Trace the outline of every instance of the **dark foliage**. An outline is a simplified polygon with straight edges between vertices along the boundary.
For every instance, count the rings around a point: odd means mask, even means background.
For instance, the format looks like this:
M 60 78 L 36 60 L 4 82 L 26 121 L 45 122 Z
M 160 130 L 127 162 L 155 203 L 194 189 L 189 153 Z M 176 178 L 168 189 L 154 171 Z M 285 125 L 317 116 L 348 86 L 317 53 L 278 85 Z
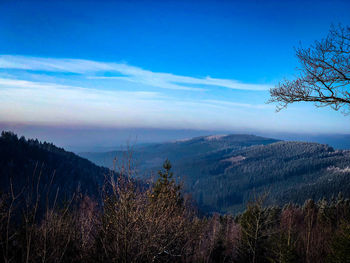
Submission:
M 262 193 L 266 191 L 270 193 L 268 203 L 282 205 L 291 201 L 300 204 L 310 198 L 318 200 L 323 197 L 329 198 L 342 192 L 348 196 L 350 195 L 349 169 L 350 163 L 350 151 L 335 150 L 330 146 L 313 143 L 291 142 L 278 142 L 269 145 L 255 146 L 232 152 L 214 152 L 202 158 L 184 163 L 176 170 L 180 173 L 188 176 L 189 190 L 200 205 L 205 205 L 208 211 L 233 212 L 242 210 L 252 193 Z
M 98 197 L 99 190 L 103 183 L 105 177 L 109 172 L 109 170 L 95 165 L 89 161 L 63 149 L 57 147 L 51 143 L 43 142 L 31 139 L 19 138 L 14 134 L 10 132 L 2 132 L 0 139 L 0 190 L 7 191 L 11 179 L 16 190 L 20 191 L 24 185 L 27 185 L 29 180 L 33 179 L 33 174 L 41 174 L 42 185 L 51 185 L 52 188 L 59 189 L 61 195 L 70 195 L 78 190 L 90 195 Z

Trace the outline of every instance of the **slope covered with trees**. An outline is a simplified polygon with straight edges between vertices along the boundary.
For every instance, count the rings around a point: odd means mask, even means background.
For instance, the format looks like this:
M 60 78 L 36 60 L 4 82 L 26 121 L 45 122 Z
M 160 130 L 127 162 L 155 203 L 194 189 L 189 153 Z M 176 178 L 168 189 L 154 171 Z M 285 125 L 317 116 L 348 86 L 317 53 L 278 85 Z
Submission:
M 150 144 L 132 147 L 129 149 L 125 149 L 131 151 L 134 159 L 140 170 L 151 168 L 155 168 L 157 169 L 161 166 L 165 159 L 170 159 L 175 168 L 179 163 L 187 159 L 194 159 L 214 151 L 229 149 L 233 150 L 237 150 L 254 145 L 263 145 L 275 142 L 279 140 L 252 135 L 238 134 L 232 134 L 230 135 L 219 135 L 195 137 L 195 138 L 164 143 Z M 124 158 L 126 151 L 112 151 L 110 152 L 92 153 L 94 152 L 80 153 L 79 155 L 90 160 L 99 165 L 112 168 L 114 158 L 120 159 Z
M 6 191 L 9 186 L 11 181 L 16 190 L 20 191 L 23 186 L 28 183 L 28 180 L 32 180 L 33 175 L 40 178 L 42 185 L 50 186 L 55 188 L 59 187 L 60 194 L 71 194 L 77 190 L 93 195 L 97 195 L 101 185 L 103 184 L 104 178 L 110 172 L 107 168 L 99 167 L 89 161 L 63 149 L 57 147 L 51 143 L 43 142 L 31 139 L 19 138 L 14 134 L 10 132 L 2 132 L 0 139 L 0 189 Z
M 266 191 L 270 193 L 269 202 L 281 205 L 290 201 L 301 203 L 310 198 L 318 199 L 324 197 L 330 198 L 340 192 L 350 195 L 349 178 L 350 152 L 345 150 L 335 150 L 331 147 L 322 144 L 301 142 L 287 142 L 248 135 L 230 135 L 228 136 L 209 136 L 196 138 L 189 140 L 164 144 L 146 145 L 134 148 L 132 152 L 141 173 L 149 174 L 156 171 L 160 166 L 160 162 L 167 157 L 172 161 L 174 170 L 180 181 L 184 182 L 185 190 L 191 194 L 203 211 L 211 212 L 233 212 L 242 211 L 245 204 L 253 193 L 262 193 Z M 107 160 L 112 164 L 114 156 L 121 158 L 126 152 L 118 152 L 82 154 L 88 158 L 100 164 Z
M 190 191 L 201 206 L 207 206 L 208 211 L 212 210 L 224 212 L 242 210 L 245 204 L 253 193 L 269 192 L 270 202 L 281 205 L 289 201 L 302 203 L 309 198 L 317 199 L 337 195 L 340 191 L 350 196 L 349 179 L 350 151 L 335 150 L 329 146 L 314 143 L 292 142 L 278 142 L 269 145 L 249 147 L 238 151 L 220 151 L 209 154 L 199 159 L 183 163 L 177 171 L 181 174 L 188 175 Z

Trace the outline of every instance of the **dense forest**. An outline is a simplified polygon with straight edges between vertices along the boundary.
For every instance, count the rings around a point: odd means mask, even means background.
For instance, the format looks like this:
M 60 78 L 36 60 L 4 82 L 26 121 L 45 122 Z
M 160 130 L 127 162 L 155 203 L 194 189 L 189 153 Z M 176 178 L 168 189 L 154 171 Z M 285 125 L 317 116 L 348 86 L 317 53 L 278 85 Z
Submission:
M 188 139 L 184 139 L 172 142 L 135 145 L 126 145 L 123 150 L 104 152 L 85 152 L 78 154 L 81 156 L 90 160 L 99 165 L 104 166 L 109 168 L 113 168 L 113 160 L 116 158 L 122 158 L 126 151 L 132 151 L 134 159 L 141 171 L 150 168 L 161 167 L 165 157 L 175 164 L 183 160 L 190 159 L 192 160 L 209 153 L 220 150 L 236 150 L 255 145 L 266 145 L 277 141 L 279 140 L 252 135 L 240 134 L 235 134 L 233 135 L 224 135 L 202 136 Z
M 32 179 L 33 175 L 37 177 L 39 176 L 43 186 L 47 186 L 51 184 L 51 187 L 59 189 L 60 194 L 66 194 L 70 195 L 78 190 L 86 194 L 93 196 L 98 196 L 100 187 L 103 183 L 105 176 L 110 172 L 108 168 L 99 167 L 87 160 L 56 146 L 51 143 L 44 142 L 40 142 L 36 139 L 26 139 L 10 132 L 2 132 L 0 139 L 0 190 L 7 191 L 11 181 L 16 190 L 20 189 Z
M 248 201 L 252 192 L 261 193 L 267 191 L 271 194 L 268 203 L 282 205 L 290 201 L 301 204 L 310 198 L 317 200 L 323 197 L 330 198 L 340 192 L 350 194 L 349 179 L 350 151 L 337 151 L 326 145 L 312 143 L 290 142 L 279 142 L 263 146 L 253 146 L 242 150 L 229 152 L 215 152 L 195 161 L 185 162 L 177 170 L 182 174 L 189 174 L 191 189 L 190 191 L 199 203 L 209 206 L 209 210 L 214 210 L 223 212 L 232 211 L 241 211 L 244 207 L 244 203 Z
M 281 141 L 250 135 L 229 135 L 227 136 L 205 136 L 177 142 L 139 146 L 132 149 L 133 154 L 140 171 L 148 175 L 157 170 L 160 166 L 164 156 L 172 161 L 174 170 L 184 184 L 185 190 L 191 194 L 202 211 L 211 212 L 215 211 L 222 213 L 243 211 L 252 193 L 260 194 L 265 192 L 269 192 L 268 204 L 275 205 L 282 205 L 291 201 L 302 205 L 309 198 L 318 200 L 324 197 L 329 198 L 342 192 L 348 196 L 350 192 L 349 174 L 350 158 L 350 150 L 334 150 L 331 146 L 315 143 Z M 109 166 L 113 165 L 113 156 L 121 156 L 128 151 L 118 151 L 105 153 L 86 153 L 81 155 L 101 165 Z
M 19 138 L 11 133 L 2 133 L 1 139 L 2 159 L 7 154 L 12 157 L 1 163 L 1 173 L 2 185 L 6 182 L 5 178 L 17 171 L 19 176 L 28 176 L 30 180 L 23 182 L 23 190 L 17 184 L 20 177 L 9 181 L 13 187 L 3 187 L 0 196 L 0 257 L 3 262 L 350 262 L 350 201 L 341 194 L 329 199 L 324 198 L 317 201 L 307 200 L 301 205 L 288 202 L 283 206 L 272 206 L 267 204 L 270 197 L 267 192 L 252 195 L 246 205 L 245 210 L 237 214 L 215 214 L 205 216 L 197 210 L 191 199 L 176 181 L 169 161 L 165 162 L 154 183 L 140 185 L 134 181 L 135 171 L 131 159 L 116 167 L 117 172 L 112 173 L 89 162 L 50 144 Z M 50 177 L 53 182 L 63 180 L 69 186 L 79 177 L 67 176 L 73 174 L 89 178 L 100 178 L 101 173 L 106 173 L 99 189 L 101 195 L 97 197 L 84 190 L 85 184 L 81 184 L 68 198 L 46 198 L 51 193 L 57 196 L 57 189 L 62 187 L 61 183 L 52 183 L 51 187 L 47 187 L 47 182 L 41 178 Z M 32 168 L 43 162 L 47 162 L 46 167 L 50 169 L 33 172 Z M 303 151 L 298 153 L 307 155 L 314 151 L 320 152 L 318 144 L 307 152 Z M 324 156 L 327 157 L 332 150 L 323 145 Z M 255 151 L 260 151 L 261 145 L 253 149 L 248 148 L 253 157 Z M 59 171 L 53 179 L 51 169 Z M 14 171 L 13 166 L 17 164 L 20 169 Z M 287 160 L 289 154 L 279 156 Z M 236 158 L 244 152 L 237 152 Z

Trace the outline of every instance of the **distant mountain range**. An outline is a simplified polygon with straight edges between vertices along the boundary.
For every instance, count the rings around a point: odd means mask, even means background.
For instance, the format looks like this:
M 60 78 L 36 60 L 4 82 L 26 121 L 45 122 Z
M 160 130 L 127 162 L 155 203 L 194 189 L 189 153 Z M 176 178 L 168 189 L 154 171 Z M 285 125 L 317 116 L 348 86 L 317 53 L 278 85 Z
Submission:
M 251 135 L 219 135 L 217 136 L 206 136 L 166 143 L 137 146 L 132 150 L 134 159 L 139 168 L 140 174 L 148 175 L 160 168 L 163 161 L 167 158 L 172 162 L 175 173 L 180 179 L 184 181 L 186 190 L 192 195 L 202 209 L 206 211 L 229 212 L 235 212 L 243 210 L 246 201 L 253 195 L 268 191 L 270 203 L 281 205 L 291 201 L 301 203 L 310 198 L 318 199 L 324 197 L 330 198 L 340 192 L 350 196 L 350 151 L 344 150 L 337 150 L 327 145 L 315 143 L 282 141 Z M 82 156 L 102 166 L 111 167 L 115 158 L 119 159 L 125 157 L 125 151 L 112 151 L 103 153 L 81 153 Z

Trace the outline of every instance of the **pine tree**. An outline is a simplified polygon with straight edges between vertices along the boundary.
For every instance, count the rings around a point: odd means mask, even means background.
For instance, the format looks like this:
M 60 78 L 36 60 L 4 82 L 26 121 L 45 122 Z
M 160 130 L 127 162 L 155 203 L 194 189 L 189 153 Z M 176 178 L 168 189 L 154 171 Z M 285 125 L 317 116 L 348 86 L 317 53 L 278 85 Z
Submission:
M 183 199 L 181 193 L 181 185 L 177 184 L 173 178 L 173 172 L 171 172 L 172 165 L 171 164 L 169 160 L 168 159 L 164 162 L 163 166 L 163 170 L 158 171 L 158 175 L 159 175 L 158 179 L 154 185 L 153 190 L 151 195 L 151 199 L 154 201 L 158 200 L 159 198 L 166 199 L 164 198 L 169 198 L 174 201 L 179 205 L 183 204 Z

